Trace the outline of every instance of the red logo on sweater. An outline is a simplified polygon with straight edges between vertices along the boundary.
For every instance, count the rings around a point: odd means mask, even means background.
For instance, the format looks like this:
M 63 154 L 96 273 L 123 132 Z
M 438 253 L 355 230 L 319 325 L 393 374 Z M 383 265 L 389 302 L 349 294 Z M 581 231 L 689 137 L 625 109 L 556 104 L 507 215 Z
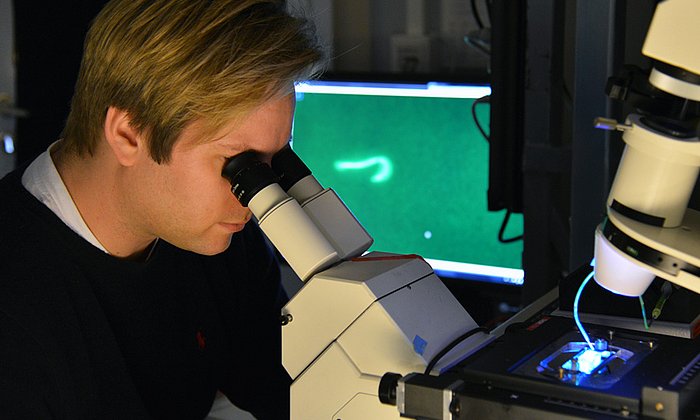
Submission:
M 204 350 L 206 346 L 206 338 L 202 332 L 203 331 L 197 331 L 196 335 L 196 339 L 200 350 Z

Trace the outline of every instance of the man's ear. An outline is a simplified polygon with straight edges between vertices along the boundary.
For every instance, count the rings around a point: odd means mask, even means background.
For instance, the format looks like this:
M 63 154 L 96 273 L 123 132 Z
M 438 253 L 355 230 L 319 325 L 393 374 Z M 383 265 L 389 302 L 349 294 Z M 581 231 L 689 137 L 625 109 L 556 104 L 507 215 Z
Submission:
M 104 124 L 104 134 L 109 148 L 119 163 L 124 166 L 130 166 L 134 164 L 146 146 L 143 135 L 135 128 L 131 124 L 131 120 L 127 112 L 114 107 L 110 106 L 107 111 Z

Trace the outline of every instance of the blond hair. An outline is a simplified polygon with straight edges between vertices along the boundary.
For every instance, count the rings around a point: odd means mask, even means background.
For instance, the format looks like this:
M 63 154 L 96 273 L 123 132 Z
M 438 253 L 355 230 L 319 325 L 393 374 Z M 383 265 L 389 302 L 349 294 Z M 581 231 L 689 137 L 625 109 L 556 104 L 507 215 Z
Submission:
M 107 4 L 94 21 L 85 40 L 84 53 L 69 116 L 63 134 L 63 149 L 71 153 L 92 155 L 98 142 L 103 138 L 103 123 L 109 106 L 128 112 L 132 126 L 147 136 L 151 158 L 160 163 L 167 162 L 174 143 L 185 126 L 196 120 L 203 121 L 212 133 L 232 119 L 241 117 L 269 98 L 293 91 L 293 82 L 312 77 L 325 57 L 313 34 L 313 29 L 308 20 L 292 16 L 285 11 L 283 1 L 263 0 L 113 0 Z

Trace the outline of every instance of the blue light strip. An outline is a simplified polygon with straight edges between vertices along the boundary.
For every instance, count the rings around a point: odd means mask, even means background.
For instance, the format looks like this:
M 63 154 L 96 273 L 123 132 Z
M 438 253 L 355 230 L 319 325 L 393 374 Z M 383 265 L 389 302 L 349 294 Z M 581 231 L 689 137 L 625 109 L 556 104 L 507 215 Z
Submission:
M 575 322 L 579 329 L 589 346 L 592 351 L 594 348 L 587 333 L 581 323 L 579 317 L 578 310 L 578 306 L 579 300 L 583 290 L 586 285 L 594 275 L 594 271 L 591 271 L 587 277 L 584 280 L 579 288 L 574 301 L 573 312 Z
M 308 93 L 364 95 L 424 97 L 443 98 L 462 98 L 475 99 L 490 95 L 492 89 L 488 86 L 435 83 L 431 82 L 424 84 L 409 84 L 338 82 L 308 81 L 295 84 L 296 93 Z
M 428 262 L 438 275 L 444 273 L 449 276 L 452 273 L 472 274 L 488 278 L 499 279 L 498 283 L 504 283 L 516 285 L 524 285 L 524 270 L 520 269 L 465 263 L 425 258 L 426 262 Z
M 644 322 L 645 329 L 648 330 L 649 330 L 649 325 L 647 321 L 645 307 L 644 301 L 642 295 L 639 296 L 639 301 L 641 306 L 642 318 Z

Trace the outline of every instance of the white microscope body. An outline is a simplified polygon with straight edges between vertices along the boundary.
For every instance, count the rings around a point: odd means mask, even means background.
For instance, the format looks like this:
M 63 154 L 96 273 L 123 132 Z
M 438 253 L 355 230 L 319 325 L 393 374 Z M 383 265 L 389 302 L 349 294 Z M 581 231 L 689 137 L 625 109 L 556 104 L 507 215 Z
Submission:
M 657 276 L 700 294 L 700 213 L 687 207 L 700 170 L 700 142 L 698 138 L 697 121 L 687 121 L 685 113 L 689 101 L 700 101 L 700 49 L 696 46 L 700 38 L 700 27 L 696 20 L 700 13 L 700 2 L 693 0 L 665 0 L 658 4 L 642 50 L 643 54 L 655 60 L 649 79 L 650 85 L 686 101 L 678 116 L 672 119 L 647 115 L 631 114 L 624 125 L 604 120 L 605 128 L 624 131 L 623 138 L 626 144 L 608 200 L 607 219 L 595 231 L 595 279 L 602 286 L 621 295 L 640 296 Z
M 400 419 L 399 411 L 393 406 L 382 404 L 378 396 L 379 382 L 386 372 L 405 374 L 424 370 L 435 356 L 463 334 L 478 326 L 423 259 L 415 255 L 402 255 L 374 252 L 363 255 L 374 241 L 332 190 L 323 188 L 288 146 L 273 158 L 272 168 L 259 161 L 251 154 L 243 154 L 233 158 L 224 170 L 224 176 L 231 180 L 233 192 L 255 215 L 261 228 L 305 284 L 282 310 L 283 364 L 294 381 L 291 387 L 291 419 L 296 420 L 371 420 Z M 466 338 L 439 359 L 433 370 L 439 372 L 475 350 L 483 332 Z

